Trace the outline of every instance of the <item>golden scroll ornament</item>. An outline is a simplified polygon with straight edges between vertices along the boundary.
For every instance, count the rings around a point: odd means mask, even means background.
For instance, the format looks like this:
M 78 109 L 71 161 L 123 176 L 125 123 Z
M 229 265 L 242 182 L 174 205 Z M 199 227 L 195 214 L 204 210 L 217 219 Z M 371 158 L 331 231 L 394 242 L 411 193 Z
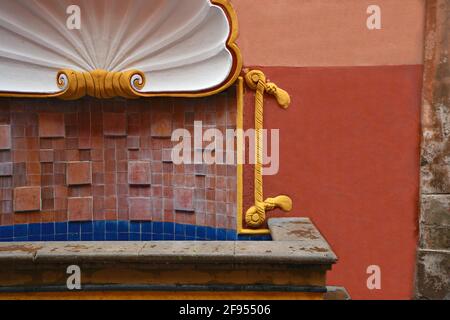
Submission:
M 57 80 L 58 86 L 63 92 L 60 98 L 64 100 L 75 100 L 86 96 L 90 96 L 101 99 L 117 97 L 130 98 L 139 98 L 137 91 L 141 90 L 145 86 L 146 80 L 144 73 L 138 70 L 131 70 L 120 72 L 110 72 L 98 69 L 88 72 L 80 72 L 68 69 L 64 69 L 57 73 Z

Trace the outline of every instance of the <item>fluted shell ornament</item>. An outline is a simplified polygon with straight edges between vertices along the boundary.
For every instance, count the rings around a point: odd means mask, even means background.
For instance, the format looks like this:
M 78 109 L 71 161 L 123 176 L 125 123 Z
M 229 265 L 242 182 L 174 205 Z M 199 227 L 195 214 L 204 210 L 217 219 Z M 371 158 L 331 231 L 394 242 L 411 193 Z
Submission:
M 176 96 L 191 97 L 212 95 L 229 87 L 238 78 L 243 62 L 235 42 L 237 35 L 237 22 L 236 15 L 228 0 L 0 0 L 0 96 L 15 97 L 57 97 L 70 100 L 77 99 L 87 95 L 99 98 L 125 97 L 130 98 L 160 96 Z

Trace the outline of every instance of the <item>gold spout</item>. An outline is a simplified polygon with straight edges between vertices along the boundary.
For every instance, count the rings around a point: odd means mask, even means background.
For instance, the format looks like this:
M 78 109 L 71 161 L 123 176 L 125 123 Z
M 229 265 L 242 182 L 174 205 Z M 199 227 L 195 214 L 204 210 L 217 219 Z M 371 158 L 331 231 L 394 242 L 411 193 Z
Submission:
M 257 206 L 253 206 L 247 210 L 245 217 L 247 224 L 251 226 L 254 225 L 259 225 L 263 224 L 266 219 L 265 212 L 274 210 L 278 208 L 286 212 L 290 212 L 292 209 L 293 203 L 290 197 L 283 195 L 281 195 L 274 198 L 268 198 L 261 204 L 264 208 L 264 214 L 261 215 L 258 211 Z
M 287 196 L 283 195 L 273 198 L 269 198 L 265 200 L 266 206 L 266 210 L 273 210 L 277 208 L 278 208 L 286 212 L 288 212 L 292 210 L 293 203 L 291 198 Z
M 287 109 L 291 103 L 291 99 L 289 94 L 284 90 L 278 87 L 276 84 L 270 82 L 266 84 L 266 92 L 274 96 L 275 96 L 276 99 L 278 103 L 282 108 Z

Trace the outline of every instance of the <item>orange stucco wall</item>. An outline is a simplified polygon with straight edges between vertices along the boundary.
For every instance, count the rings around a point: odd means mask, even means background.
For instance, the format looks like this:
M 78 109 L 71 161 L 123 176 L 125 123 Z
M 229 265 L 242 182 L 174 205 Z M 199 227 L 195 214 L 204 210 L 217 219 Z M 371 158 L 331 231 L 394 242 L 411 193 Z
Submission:
M 231 0 L 238 14 L 240 29 L 239 45 L 242 51 L 246 65 L 283 66 L 333 66 L 422 64 L 423 57 L 423 42 L 425 11 L 425 0 L 275 0 Z M 381 30 L 369 30 L 366 25 L 368 6 L 377 4 L 381 10 Z
M 245 0 L 233 0 L 240 22 L 240 43 L 246 67 L 263 69 L 268 77 L 290 92 L 293 102 L 289 110 L 280 110 L 272 99 L 268 99 L 265 109 L 265 128 L 281 128 L 281 165 L 279 175 L 265 178 L 264 187 L 265 197 L 288 193 L 294 200 L 294 210 L 289 216 L 307 216 L 312 218 L 341 259 L 330 274 L 329 284 L 345 286 L 354 299 L 408 299 L 412 297 L 418 221 L 420 114 L 422 75 L 424 12 L 424 0 L 376 1 L 382 11 L 382 30 L 369 31 L 366 26 L 367 8 L 373 1 L 349 0 L 263 0 L 256 2 Z M 365 271 L 369 265 L 381 266 L 382 290 L 369 290 L 366 283 L 368 276 Z M 246 166 L 244 172 L 245 189 L 244 210 L 253 203 L 253 171 L 251 166 Z M 247 90 L 245 102 L 245 127 L 253 127 L 253 92 Z

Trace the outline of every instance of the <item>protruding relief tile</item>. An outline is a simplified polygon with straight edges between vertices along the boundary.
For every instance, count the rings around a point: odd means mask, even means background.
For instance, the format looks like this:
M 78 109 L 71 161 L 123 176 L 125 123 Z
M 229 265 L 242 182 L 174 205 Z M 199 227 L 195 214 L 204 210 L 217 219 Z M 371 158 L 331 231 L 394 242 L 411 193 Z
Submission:
M 13 164 L 9 162 L 4 162 L 6 163 L 0 163 L 0 177 L 11 176 L 12 176 L 13 172 Z
M 127 139 L 127 148 L 130 150 L 139 150 L 140 148 L 140 137 L 138 136 L 128 136 Z
M 40 152 L 39 159 L 41 163 L 50 163 L 54 162 L 54 151 L 51 149 L 43 149 L 45 150 L 40 150 Z
M 41 187 L 20 187 L 14 189 L 14 212 L 22 212 L 41 211 Z
M 145 197 L 146 198 L 143 197 L 139 198 L 129 198 L 129 214 L 130 220 L 135 221 L 148 221 L 152 219 L 152 205 L 151 198 Z
M 65 133 L 64 114 L 62 113 L 40 113 L 39 116 L 39 136 L 42 138 L 54 138 L 65 137 Z
M 11 129 L 10 125 L 0 125 L 0 150 L 7 150 L 11 149 Z
M 207 168 L 206 164 L 195 164 L 194 171 L 196 176 L 200 176 L 205 177 L 207 174 Z
M 151 130 L 151 136 L 157 138 L 170 138 L 172 135 L 172 115 L 169 113 L 156 113 L 152 115 Z
M 183 188 L 178 188 L 174 189 L 174 209 L 177 211 L 193 212 L 195 211 L 194 206 L 194 191 L 193 189 Z
M 68 198 L 68 211 L 69 221 L 91 221 L 93 218 L 93 197 L 80 197 L 78 198 Z
M 91 162 L 68 162 L 67 165 L 67 183 L 69 186 L 80 185 L 88 185 L 92 183 L 92 166 Z
M 130 185 L 147 186 L 151 185 L 151 169 L 150 164 L 149 162 L 141 161 L 132 161 L 128 162 L 128 182 Z
M 125 113 L 104 113 L 103 116 L 103 123 L 104 135 L 107 136 L 117 137 L 120 136 L 126 136 L 127 134 L 127 118 Z
M 172 154 L 172 149 L 165 148 L 163 149 L 162 150 L 162 162 L 167 163 L 173 163 Z

